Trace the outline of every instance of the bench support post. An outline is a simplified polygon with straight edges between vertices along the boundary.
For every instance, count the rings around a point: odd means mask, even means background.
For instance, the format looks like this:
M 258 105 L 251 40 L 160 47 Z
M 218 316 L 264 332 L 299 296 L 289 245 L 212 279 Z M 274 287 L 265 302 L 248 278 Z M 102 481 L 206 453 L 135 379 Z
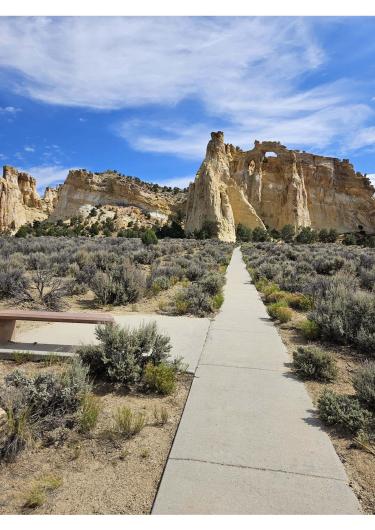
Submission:
M 15 340 L 15 336 L 16 320 L 0 320 L 0 343 L 4 343 Z

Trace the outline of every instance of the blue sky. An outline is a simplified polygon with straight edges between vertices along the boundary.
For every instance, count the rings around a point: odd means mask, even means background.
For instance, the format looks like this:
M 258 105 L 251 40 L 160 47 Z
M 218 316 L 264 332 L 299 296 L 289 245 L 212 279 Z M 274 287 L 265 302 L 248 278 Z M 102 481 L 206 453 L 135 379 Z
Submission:
M 211 130 L 224 130 L 226 141 L 249 150 L 255 140 L 279 140 L 289 147 L 350 159 L 360 172 L 375 175 L 375 18 L 361 18 L 185 17 L 141 17 L 11 18 L 1 17 L 0 22 L 0 163 L 13 165 L 28 171 L 38 179 L 39 189 L 63 181 L 69 168 L 82 167 L 95 171 L 111 168 L 149 181 L 184 186 L 193 179 L 202 159 Z

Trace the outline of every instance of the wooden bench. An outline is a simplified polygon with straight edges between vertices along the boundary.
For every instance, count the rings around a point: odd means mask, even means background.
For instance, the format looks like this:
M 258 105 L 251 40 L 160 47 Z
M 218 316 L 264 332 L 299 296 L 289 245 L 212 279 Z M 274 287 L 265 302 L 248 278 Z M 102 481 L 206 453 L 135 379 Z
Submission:
M 10 310 L 0 310 L 0 343 L 15 341 L 16 320 L 55 322 L 78 323 L 96 324 L 103 323 L 113 323 L 114 319 L 112 315 L 101 313 L 84 313 L 62 312 L 36 311 Z

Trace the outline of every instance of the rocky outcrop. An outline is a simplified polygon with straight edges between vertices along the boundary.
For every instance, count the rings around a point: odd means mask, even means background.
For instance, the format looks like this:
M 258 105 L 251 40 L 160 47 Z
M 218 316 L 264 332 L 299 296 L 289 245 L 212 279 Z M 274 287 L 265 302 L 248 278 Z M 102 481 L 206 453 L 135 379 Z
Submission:
M 245 151 L 224 142 L 224 134 L 220 131 L 212 134 L 207 147 L 206 157 L 198 172 L 194 183 L 190 184 L 187 201 L 186 226 L 187 233 L 199 230 L 207 223 L 212 227 L 217 237 L 225 241 L 235 241 L 235 227 L 240 223 L 250 228 L 269 226 L 278 230 L 288 223 L 296 227 L 311 226 L 316 229 L 327 228 L 334 228 L 340 232 L 353 232 L 361 228 L 370 233 L 375 233 L 375 190 L 367 177 L 355 171 L 350 161 L 315 155 L 289 149 L 277 142 L 255 142 L 253 150 Z
M 136 178 L 120 175 L 115 172 L 93 173 L 83 169 L 70 170 L 66 180 L 59 190 L 55 208 L 51 216 L 51 220 L 66 219 L 79 215 L 80 209 L 86 205 L 96 206 L 98 205 L 135 206 L 143 211 L 168 215 L 179 210 L 184 210 L 187 195 L 181 190 L 167 191 L 162 187 L 143 182 Z
M 40 220 L 45 219 L 48 215 L 43 202 L 36 190 L 36 181 L 33 177 L 10 166 L 3 166 L 3 175 L 0 179 L 0 232 L 9 231 L 14 231 L 24 224 L 31 222 L 37 219 Z

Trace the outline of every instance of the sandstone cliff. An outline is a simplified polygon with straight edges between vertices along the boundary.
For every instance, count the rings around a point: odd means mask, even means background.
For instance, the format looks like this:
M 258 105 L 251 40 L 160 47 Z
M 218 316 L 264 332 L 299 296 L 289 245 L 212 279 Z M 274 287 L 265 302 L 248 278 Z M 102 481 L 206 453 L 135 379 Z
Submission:
M 316 229 L 327 228 L 334 228 L 340 232 L 353 232 L 362 227 L 369 233 L 375 233 L 375 190 L 369 179 L 360 173 L 356 173 L 348 160 L 320 156 L 294 150 L 289 150 L 278 142 L 255 142 L 253 150 L 245 151 L 224 142 L 224 135 L 221 131 L 211 134 L 211 139 L 207 147 L 206 157 L 197 174 L 195 181 L 189 188 L 186 213 L 186 231 L 191 232 L 201 229 L 205 223 L 209 223 L 214 227 L 217 237 L 225 241 L 235 241 L 235 226 L 240 223 L 251 228 L 267 226 L 278 229 L 288 223 L 296 227 L 311 226 Z
M 186 200 L 186 194 L 181 190 L 168 191 L 160 186 L 146 183 L 136 178 L 121 175 L 116 172 L 93 173 L 83 169 L 70 171 L 64 183 L 59 190 L 55 208 L 51 216 L 51 220 L 66 219 L 79 215 L 80 208 L 90 205 L 94 206 L 99 205 L 134 206 L 143 211 L 168 215 L 179 210 L 184 211 Z
M 37 220 L 41 220 L 47 218 L 49 211 L 54 206 L 49 206 L 49 201 L 45 202 L 39 195 L 36 190 L 36 181 L 33 177 L 10 166 L 3 166 L 3 175 L 0 179 L 0 232 L 9 231 L 14 231 L 24 224 Z

